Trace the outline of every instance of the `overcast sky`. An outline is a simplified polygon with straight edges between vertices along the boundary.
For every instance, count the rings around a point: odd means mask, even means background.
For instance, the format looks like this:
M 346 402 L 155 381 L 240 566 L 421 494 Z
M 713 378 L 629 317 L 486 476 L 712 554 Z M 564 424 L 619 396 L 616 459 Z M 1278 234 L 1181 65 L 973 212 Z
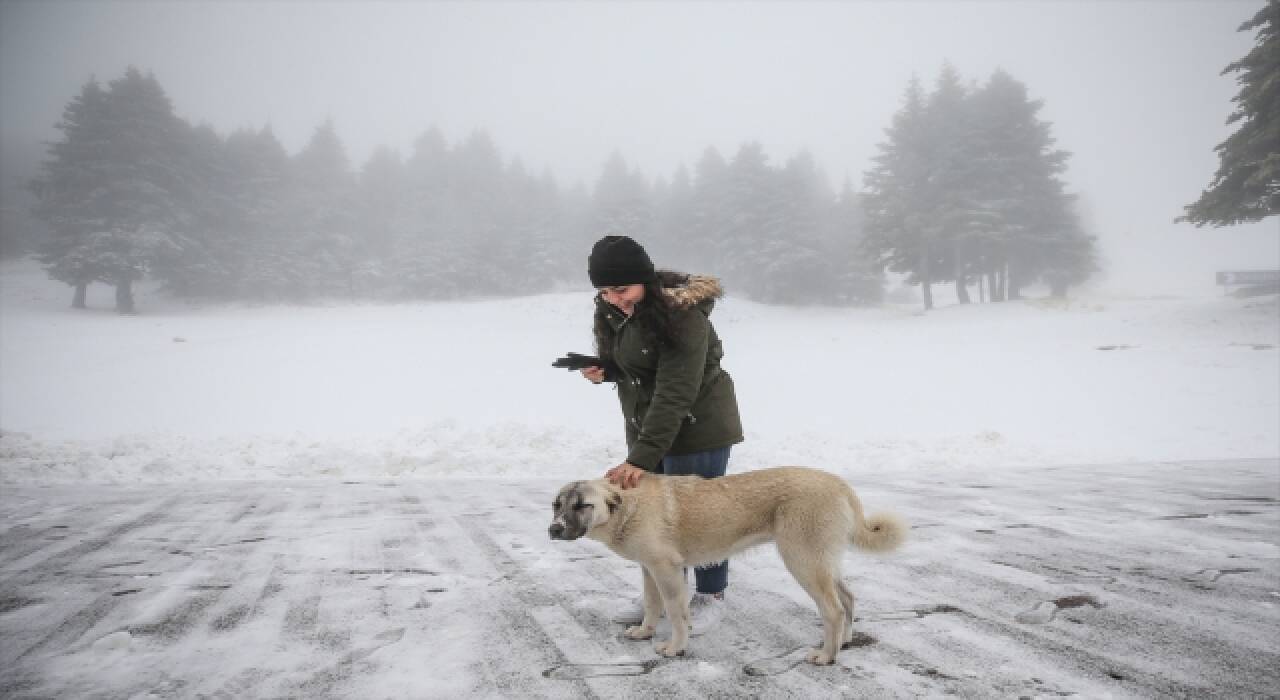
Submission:
M 1010 73 L 1046 104 L 1041 115 L 1052 123 L 1060 147 L 1074 153 L 1066 179 L 1083 198 L 1089 228 L 1121 248 L 1155 235 L 1188 241 L 1214 237 L 1242 259 L 1262 257 L 1277 267 L 1277 220 L 1218 233 L 1171 223 L 1209 182 L 1218 162 L 1212 148 L 1231 132 L 1224 122 L 1238 87 L 1219 71 L 1251 48 L 1254 34 L 1235 31 L 1264 4 L 1261 0 L 1163 1 L 730 3 L 632 2 L 577 3 L 169 2 L 4 2 L 0 14 L 0 136 L 8 143 L 52 138 L 61 110 L 91 75 L 108 82 L 132 64 L 155 74 L 182 117 L 220 130 L 271 125 L 288 150 L 296 153 L 319 123 L 332 117 L 356 167 L 380 144 L 407 154 L 414 139 L 433 124 L 454 144 L 476 128 L 486 128 L 506 158 L 519 158 L 533 172 L 549 169 L 562 184 L 592 183 L 613 150 L 651 176 L 670 175 L 680 163 L 692 166 L 707 145 L 731 157 L 743 141 L 758 140 L 776 164 L 807 148 L 837 186 L 848 177 L 857 187 L 912 74 L 931 86 L 945 60 L 967 80 L 984 82 L 997 67 Z

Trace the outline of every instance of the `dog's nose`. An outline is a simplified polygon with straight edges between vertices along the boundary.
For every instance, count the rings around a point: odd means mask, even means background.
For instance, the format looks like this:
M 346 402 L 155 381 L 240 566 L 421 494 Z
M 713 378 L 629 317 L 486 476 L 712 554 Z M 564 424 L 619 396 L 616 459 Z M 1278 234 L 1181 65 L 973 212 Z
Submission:
M 564 525 L 557 523 L 553 523 L 549 528 L 549 532 L 550 538 L 555 539 L 562 538 L 564 531 Z

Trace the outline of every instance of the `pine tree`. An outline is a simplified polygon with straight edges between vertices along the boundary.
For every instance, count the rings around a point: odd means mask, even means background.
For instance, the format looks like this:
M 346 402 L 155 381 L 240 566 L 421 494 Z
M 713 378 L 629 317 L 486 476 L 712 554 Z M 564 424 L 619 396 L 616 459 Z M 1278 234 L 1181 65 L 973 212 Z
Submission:
M 506 189 L 504 169 L 500 153 L 487 132 L 477 130 L 450 154 L 449 167 L 451 211 L 445 259 L 448 278 L 461 294 L 505 294 L 515 290 L 503 273 L 510 265 L 502 253 L 502 236 L 503 222 L 507 217 L 505 197 Z
M 450 260 L 457 257 L 451 236 L 452 224 L 458 217 L 454 213 L 457 206 L 451 193 L 450 157 L 449 148 L 440 130 L 432 126 L 416 140 L 411 154 L 405 165 L 408 191 L 408 207 L 406 229 L 398 233 L 393 245 L 394 253 L 389 272 L 395 294 L 412 298 L 427 298 L 455 295 L 454 286 L 459 280 L 448 274 Z
M 652 193 L 643 176 L 630 168 L 619 153 L 615 152 L 606 161 L 594 190 L 594 210 L 592 218 L 592 228 L 599 234 L 626 235 L 640 241 L 648 240 L 653 230 L 655 214 Z
M 286 298 L 298 287 L 298 281 L 292 277 L 292 228 L 289 221 L 288 200 L 291 190 L 290 157 L 269 126 L 256 131 L 245 129 L 230 133 L 224 144 L 224 156 L 231 179 L 229 190 L 232 225 L 240 234 L 240 245 L 227 264 L 233 269 L 236 294 L 260 301 Z
M 355 286 L 362 296 L 382 292 L 389 286 L 388 267 L 392 261 L 394 242 L 409 229 L 408 180 L 405 165 L 396 151 L 381 146 L 374 152 L 361 170 L 358 185 L 358 219 L 362 234 L 362 244 L 357 251 L 358 259 L 354 275 Z
M 244 246 L 244 231 L 233 199 L 234 179 L 223 139 L 207 124 L 192 129 L 184 124 L 179 133 L 177 168 L 185 180 L 185 186 L 169 193 L 190 216 L 182 227 L 168 231 L 169 244 L 158 250 L 148 272 L 163 283 L 167 291 L 182 296 L 227 296 L 234 292 L 238 281 L 237 262 Z
M 836 285 L 835 300 L 846 304 L 863 305 L 880 303 L 884 297 L 884 273 L 876 260 L 868 258 L 864 240 L 866 233 L 866 217 L 860 194 L 854 191 L 853 184 L 846 180 L 831 209 L 827 222 L 828 231 L 826 235 L 830 259 L 836 262 Z
M 696 228 L 694 209 L 696 204 L 693 180 L 687 168 L 682 164 L 676 168 L 669 180 L 655 187 L 654 198 L 655 217 L 652 235 L 645 244 L 654 260 L 664 260 L 671 269 L 695 270 L 700 263 L 695 252 L 694 232 Z
M 732 286 L 749 296 L 759 296 L 766 286 L 758 266 L 762 253 L 770 241 L 775 241 L 780 234 L 777 177 L 770 165 L 761 145 L 757 142 L 743 143 L 727 167 L 724 194 L 724 210 L 720 212 L 719 229 L 714 239 L 717 269 Z
M 1220 165 L 1210 185 L 1195 202 L 1185 207 L 1186 214 L 1177 221 L 1188 221 L 1199 227 L 1207 225 L 1218 227 L 1260 220 L 1280 213 L 1280 0 L 1269 0 L 1254 16 L 1239 27 L 1238 31 L 1258 30 L 1254 48 L 1241 59 L 1228 65 L 1221 73 L 1239 73 L 1236 79 L 1242 88 L 1233 99 L 1237 106 L 1227 119 L 1227 124 L 1239 123 L 1237 130 L 1214 149 L 1219 153 Z
M 36 213 L 50 223 L 54 236 L 43 257 L 50 276 L 76 286 L 75 305 L 83 305 L 83 288 L 95 280 L 116 286 L 116 309 L 122 313 L 134 313 L 133 283 L 144 276 L 157 259 L 174 253 L 195 222 L 190 206 L 200 189 L 193 180 L 185 138 L 190 128 L 174 115 L 171 103 L 156 79 L 130 66 L 123 77 L 110 82 L 105 92 L 92 80 L 69 105 L 59 126 L 64 139 L 50 146 L 50 159 L 32 187 L 40 199 Z
M 955 281 L 958 300 L 962 303 L 969 303 L 967 288 L 973 254 L 966 232 L 972 227 L 974 214 L 972 180 L 974 164 L 971 158 L 971 122 L 968 111 L 968 97 L 958 74 L 950 64 L 945 63 L 924 109 L 925 135 L 930 173 L 923 183 L 925 236 L 930 242 L 928 264 L 932 281 Z
M 84 309 L 87 285 L 105 276 L 84 249 L 90 235 L 104 225 L 102 213 L 106 208 L 105 199 L 112 166 L 108 158 L 107 95 L 95 79 L 91 79 L 64 109 L 63 116 L 56 126 L 63 134 L 62 138 L 48 145 L 49 159 L 44 163 L 41 175 L 29 184 L 38 201 L 33 214 L 49 224 L 51 237 L 42 247 L 41 258 L 51 278 L 67 283 L 74 288 L 72 307 Z
M 758 271 L 749 287 L 754 297 L 763 302 L 802 303 L 833 300 L 837 292 L 835 286 L 838 266 L 846 262 L 829 256 L 825 249 L 824 224 L 833 199 L 825 184 L 825 175 L 820 172 L 810 154 L 803 152 L 789 160 L 782 170 L 774 172 L 767 192 L 760 193 L 772 204 L 770 217 L 765 221 L 760 240 L 754 241 L 747 251 L 751 261 L 750 267 Z
M 879 153 L 873 158 L 874 166 L 863 176 L 866 193 L 863 199 L 866 215 L 866 234 L 863 245 L 869 257 L 891 271 L 905 274 L 907 283 L 922 285 L 924 309 L 933 308 L 931 285 L 935 282 L 933 270 L 936 245 L 927 214 L 930 209 L 928 180 L 932 173 L 930 145 L 925 117 L 925 97 L 918 79 L 912 78 L 905 92 L 903 103 L 886 132 L 887 139 L 878 145 Z
M 690 208 L 689 229 L 686 234 L 684 246 L 686 254 L 696 269 L 720 270 L 719 247 L 732 212 L 728 196 L 729 186 L 728 164 L 718 150 L 710 146 L 703 153 L 695 167 L 693 179 L 693 200 Z
M 157 258 L 174 254 L 195 225 L 195 216 L 190 204 L 199 196 L 200 187 L 191 170 L 186 140 L 190 127 L 174 115 L 171 102 L 156 79 L 131 67 L 122 78 L 112 81 L 109 86 L 110 150 L 112 169 L 107 217 L 109 228 L 101 233 L 98 249 L 106 252 L 103 258 L 110 269 L 105 279 L 116 286 L 117 310 L 123 313 L 133 313 L 132 284 L 146 275 Z
M 1096 269 L 1092 238 L 1084 234 L 1074 209 L 1074 198 L 1066 193 L 1062 178 L 1070 153 L 1055 148 L 1050 125 L 1038 117 L 1043 102 L 1029 99 L 1027 87 L 999 69 L 971 99 L 973 132 L 971 154 L 972 169 L 968 178 L 974 209 L 968 236 L 980 260 L 979 272 L 987 274 L 992 301 L 1018 297 L 1021 286 L 1043 279 L 1050 282 L 1056 293 L 1065 293 L 1065 286 L 1082 282 Z
M 355 182 L 346 153 L 332 121 L 326 121 L 316 129 L 307 145 L 291 160 L 291 192 L 288 207 L 292 228 L 291 255 L 287 261 L 296 284 L 294 296 L 302 298 L 318 294 L 354 294 L 354 277 L 359 243 L 355 201 Z
M 999 70 L 983 89 L 964 90 L 958 76 L 949 66 L 944 68 L 935 91 L 926 103 L 917 81 L 913 80 L 872 169 L 865 175 L 867 220 L 864 247 L 891 271 L 906 273 L 908 282 L 923 284 L 925 309 L 932 308 L 931 283 L 954 279 L 960 302 L 969 302 L 967 285 L 986 276 L 992 301 L 1018 297 L 1020 287 L 1040 279 L 1050 283 L 1056 294 L 1088 277 L 1096 267 L 1093 238 L 1084 234 L 1074 211 L 1074 203 L 1060 178 L 1069 154 L 1054 149 L 1049 125 L 1038 118 L 1039 102 L 1028 99 L 1025 86 Z
M 559 265 L 557 258 L 560 251 L 552 241 L 559 223 L 559 208 L 554 201 L 558 195 L 554 181 L 546 174 L 540 180 L 528 173 L 520 161 L 516 160 L 508 167 L 505 177 L 504 216 L 501 222 L 501 237 L 504 242 L 498 256 L 502 266 L 503 287 L 507 293 L 524 295 L 549 291 Z

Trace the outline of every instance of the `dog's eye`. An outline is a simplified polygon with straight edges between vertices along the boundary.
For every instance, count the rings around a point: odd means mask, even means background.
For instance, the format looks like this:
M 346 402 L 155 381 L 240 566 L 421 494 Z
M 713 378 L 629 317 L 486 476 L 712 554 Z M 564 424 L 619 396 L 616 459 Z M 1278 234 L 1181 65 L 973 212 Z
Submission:
M 588 503 L 579 503 L 574 506 L 574 510 L 580 510 L 585 508 L 592 507 L 592 504 Z

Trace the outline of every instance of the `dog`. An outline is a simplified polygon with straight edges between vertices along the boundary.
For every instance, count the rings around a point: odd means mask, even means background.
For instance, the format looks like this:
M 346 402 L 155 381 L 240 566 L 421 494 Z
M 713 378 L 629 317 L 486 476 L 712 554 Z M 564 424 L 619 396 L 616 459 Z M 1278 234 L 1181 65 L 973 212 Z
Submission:
M 904 540 L 908 525 L 894 514 L 879 514 L 866 518 L 855 492 L 841 478 L 821 470 L 798 467 L 776 467 L 709 479 L 693 476 L 645 475 L 635 488 L 624 490 L 604 480 L 575 481 L 565 485 L 554 499 L 550 538 L 573 541 L 584 536 L 602 542 L 620 556 L 642 564 L 644 617 L 639 625 L 629 627 L 624 635 L 631 639 L 651 639 L 663 610 L 671 623 L 671 638 L 654 646 L 665 658 L 684 654 L 689 634 L 689 599 L 684 568 L 717 563 L 742 550 L 773 541 L 790 573 L 816 603 L 824 624 L 822 646 L 809 652 L 806 660 L 817 665 L 832 664 L 842 645 L 853 641 L 854 596 L 841 579 L 842 554 L 851 545 L 874 553 L 895 550 Z

